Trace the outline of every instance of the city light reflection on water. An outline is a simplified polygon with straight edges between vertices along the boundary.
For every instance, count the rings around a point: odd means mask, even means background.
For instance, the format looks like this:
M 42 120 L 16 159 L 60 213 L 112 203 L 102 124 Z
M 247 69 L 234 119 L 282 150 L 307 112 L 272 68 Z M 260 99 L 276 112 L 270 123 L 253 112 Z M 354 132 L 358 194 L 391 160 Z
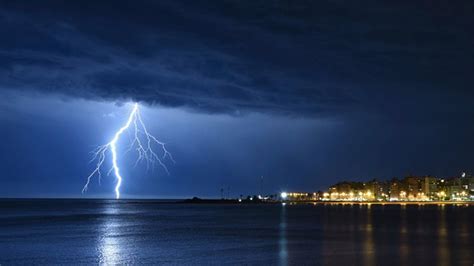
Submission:
M 407 265 L 408 261 L 409 255 L 408 234 L 407 218 L 406 209 L 406 205 L 400 205 L 400 230 L 399 237 L 400 235 L 399 251 L 400 263 L 403 265 Z
M 437 261 L 437 265 L 443 266 L 445 265 L 449 265 L 449 256 L 450 252 L 448 244 L 448 229 L 446 223 L 446 206 L 442 204 L 439 208 L 439 214 L 437 235 L 438 237 L 437 242 L 438 240 L 438 248 L 437 253 L 438 257 Z
M 286 209 L 285 205 L 282 205 L 280 213 L 279 234 L 279 242 L 278 240 L 279 248 L 278 254 L 279 260 L 279 265 L 285 266 L 288 265 L 288 256 L 287 243 L 286 232 L 287 228 L 286 217 Z
M 450 205 L 430 206 L 400 205 L 393 206 L 387 205 L 342 205 L 320 206 L 322 233 L 322 248 L 320 254 L 323 265 L 471 265 L 474 258 L 472 251 L 474 244 L 474 238 L 470 233 L 471 227 L 469 223 L 473 213 L 472 207 Z M 292 241 L 292 233 L 290 229 L 287 233 L 287 238 Z M 288 245 L 289 254 L 295 253 L 291 245 Z M 287 210 L 290 214 L 292 210 Z M 290 255 L 290 260 L 294 259 Z
M 372 205 L 368 204 L 366 210 L 365 230 L 365 234 L 364 249 L 364 265 L 371 266 L 375 265 L 375 247 L 373 239 L 373 230 L 372 219 L 371 206 Z

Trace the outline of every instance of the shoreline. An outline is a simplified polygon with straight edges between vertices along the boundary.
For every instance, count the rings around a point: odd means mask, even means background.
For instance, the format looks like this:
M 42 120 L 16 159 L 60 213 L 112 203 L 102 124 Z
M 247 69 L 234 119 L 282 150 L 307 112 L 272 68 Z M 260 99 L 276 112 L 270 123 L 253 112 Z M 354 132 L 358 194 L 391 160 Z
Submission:
M 136 202 L 152 204 L 199 204 L 222 205 L 272 205 L 285 203 L 285 205 L 334 205 L 453 205 L 474 206 L 474 201 L 293 201 L 289 200 L 283 201 L 276 201 L 244 200 L 240 201 L 237 199 L 209 199 L 201 198 L 179 199 L 118 199 L 120 200 L 101 198 L 64 198 L 0 198 L 0 202 L 16 201 L 20 202 L 37 201 L 65 201 L 63 202 L 72 201 L 81 201 L 85 202 L 96 201 L 101 201 L 123 203 L 138 203 Z
M 393 201 L 389 202 L 383 201 L 286 201 L 287 204 L 312 204 L 317 205 L 315 204 L 328 205 L 474 205 L 474 201 Z

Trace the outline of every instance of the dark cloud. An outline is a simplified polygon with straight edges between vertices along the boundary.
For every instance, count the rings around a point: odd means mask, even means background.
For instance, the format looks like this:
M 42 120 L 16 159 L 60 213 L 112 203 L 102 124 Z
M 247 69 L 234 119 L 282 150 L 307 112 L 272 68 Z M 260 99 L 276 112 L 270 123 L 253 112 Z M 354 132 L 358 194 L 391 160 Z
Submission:
M 245 3 L 241 1 L 138 1 L 80 1 L 74 2 L 52 1 L 41 2 L 5 1 L 0 5 L 0 89 L 35 91 L 76 97 L 117 101 L 130 99 L 158 105 L 189 108 L 200 111 L 238 113 L 250 111 L 303 115 L 336 115 L 352 112 L 382 113 L 394 117 L 406 117 L 408 109 L 411 116 L 431 117 L 432 112 L 438 113 L 435 117 L 452 112 L 470 110 L 466 105 L 474 98 L 472 92 L 474 61 L 472 25 L 473 1 L 462 1 L 455 3 L 382 3 L 378 1 L 366 4 L 338 1 L 253 1 Z

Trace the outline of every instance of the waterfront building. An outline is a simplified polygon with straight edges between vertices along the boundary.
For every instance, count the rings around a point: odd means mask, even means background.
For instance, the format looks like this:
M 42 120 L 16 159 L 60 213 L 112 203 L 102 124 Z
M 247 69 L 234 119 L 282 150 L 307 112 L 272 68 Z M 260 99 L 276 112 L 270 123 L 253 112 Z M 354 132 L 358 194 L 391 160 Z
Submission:
M 427 176 L 425 178 L 424 176 L 423 191 L 425 195 L 426 195 L 428 199 L 432 199 L 431 200 L 436 198 L 436 193 L 438 192 L 437 187 L 437 180 L 435 177 Z
M 402 182 L 397 179 L 398 178 L 393 178 L 390 182 L 389 196 L 389 200 L 392 201 L 396 201 L 400 199 L 401 195 L 400 195 L 403 190 L 403 186 Z
M 413 176 L 408 176 L 410 177 L 406 177 L 403 181 L 405 182 L 406 188 L 406 196 L 408 200 L 416 200 L 421 197 L 420 196 L 420 192 L 421 194 L 423 192 L 422 187 L 422 182 L 421 178 Z
M 318 200 L 317 195 L 317 193 L 298 192 L 285 192 L 284 197 L 285 200 L 294 201 L 311 201 Z

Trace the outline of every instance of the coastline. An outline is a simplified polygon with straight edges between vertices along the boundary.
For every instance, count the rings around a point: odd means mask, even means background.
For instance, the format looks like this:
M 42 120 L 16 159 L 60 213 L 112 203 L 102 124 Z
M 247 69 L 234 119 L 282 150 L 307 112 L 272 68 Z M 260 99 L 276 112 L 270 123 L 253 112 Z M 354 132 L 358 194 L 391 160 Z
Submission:
M 325 205 L 461 205 L 465 205 L 474 206 L 474 201 L 393 201 L 389 202 L 381 201 L 286 201 L 287 204 L 311 204 L 318 205 L 316 204 Z
M 15 202 L 30 202 L 34 201 L 38 202 L 61 201 L 66 204 L 69 201 L 82 202 L 86 202 L 102 201 L 111 203 L 115 202 L 120 204 L 127 203 L 164 204 L 199 204 L 222 205 L 272 205 L 285 203 L 285 205 L 437 205 L 474 206 L 474 201 L 294 201 L 290 200 L 282 201 L 245 200 L 240 201 L 237 199 L 210 199 L 193 197 L 195 198 L 181 199 L 118 199 L 120 200 L 101 198 L 0 198 L 0 203 Z

